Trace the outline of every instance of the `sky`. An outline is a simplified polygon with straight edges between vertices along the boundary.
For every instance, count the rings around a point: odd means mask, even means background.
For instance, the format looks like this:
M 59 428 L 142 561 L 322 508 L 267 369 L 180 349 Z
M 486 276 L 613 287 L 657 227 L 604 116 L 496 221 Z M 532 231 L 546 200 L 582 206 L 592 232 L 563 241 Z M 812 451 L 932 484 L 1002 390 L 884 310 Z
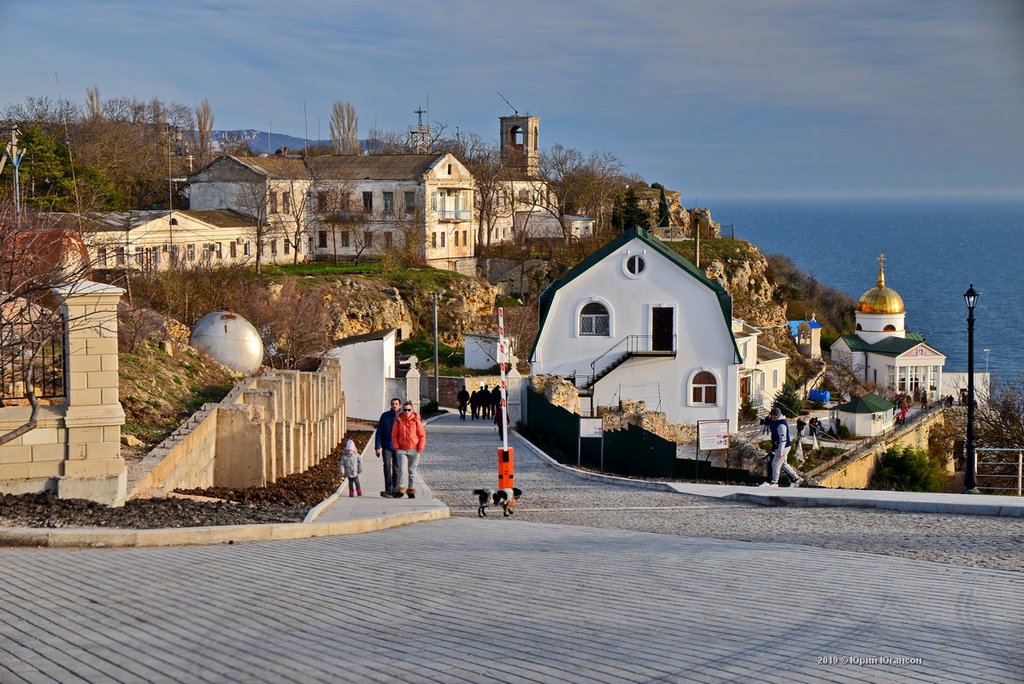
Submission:
M 497 142 L 499 116 L 514 113 L 499 92 L 521 113 L 540 117 L 540 146 L 564 145 L 587 154 L 611 152 L 627 171 L 680 192 L 687 207 L 712 197 L 1024 195 L 1024 1 L 1020 0 L 581 0 L 445 0 L 288 0 L 178 0 L 0 0 L 4 73 L 0 107 L 32 97 L 65 98 L 84 105 L 86 88 L 98 87 L 102 97 L 133 96 L 195 106 L 205 99 L 212 105 L 216 130 L 257 129 L 327 139 L 331 106 L 339 98 L 355 105 L 364 139 L 371 127 L 398 131 L 416 123 L 416 108 L 428 109 L 428 120 Z

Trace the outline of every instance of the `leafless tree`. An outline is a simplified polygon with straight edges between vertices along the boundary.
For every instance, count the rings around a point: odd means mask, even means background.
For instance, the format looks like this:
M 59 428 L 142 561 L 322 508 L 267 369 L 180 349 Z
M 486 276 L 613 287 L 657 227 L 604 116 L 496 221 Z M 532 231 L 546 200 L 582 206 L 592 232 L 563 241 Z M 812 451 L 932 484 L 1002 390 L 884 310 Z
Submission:
M 358 135 L 358 118 L 354 107 L 349 103 L 339 99 L 333 104 L 330 125 L 330 136 L 335 153 L 345 155 L 356 155 L 360 153 L 360 145 Z
M 77 285 L 87 280 L 88 258 L 79 242 L 68 231 L 47 226 L 37 215 L 24 211 L 19 221 L 11 205 L 0 206 L 0 382 L 5 390 L 22 385 L 24 397 L 32 407 L 29 416 L 24 423 L 0 435 L 0 444 L 5 444 L 33 430 L 37 424 L 40 403 L 35 386 L 54 371 L 44 350 L 60 347 L 65 322 L 60 311 L 52 306 L 52 288 Z
M 214 120 L 214 115 L 210 104 L 208 100 L 204 99 L 200 105 L 196 108 L 195 117 L 198 135 L 197 146 L 197 154 L 200 167 L 205 166 L 208 160 L 210 152 L 210 144 Z
M 289 179 L 287 184 L 290 200 L 287 206 L 282 207 L 286 220 L 282 225 L 281 231 L 284 235 L 284 239 L 292 249 L 293 263 L 297 263 L 302 248 L 303 238 L 308 235 L 312 224 L 312 214 L 309 203 L 315 198 L 317 183 L 308 186 L 294 179 Z
M 297 287 L 293 279 L 285 282 L 265 311 L 265 316 L 260 322 L 267 348 L 267 358 L 271 367 L 293 369 L 299 367 L 307 360 L 317 357 L 330 347 L 330 317 L 323 291 L 318 288 L 309 290 Z
M 254 260 L 256 273 L 261 275 L 264 251 L 269 242 L 276 237 L 277 227 L 271 222 L 270 191 L 266 179 L 241 183 L 236 197 L 236 201 L 239 211 L 250 219 L 251 225 L 247 232 L 254 245 L 254 254 L 250 255 Z
M 587 209 L 603 220 L 605 216 L 610 216 L 610 205 L 615 189 L 615 180 L 620 172 L 621 162 L 609 153 L 593 154 L 587 159 L 580 151 L 555 144 L 549 151 L 540 154 L 538 176 L 545 183 L 547 193 L 536 206 L 557 219 L 566 242 L 571 240 L 571 228 L 566 217 L 574 213 Z
M 103 107 L 99 88 L 95 86 L 87 89 L 86 94 L 86 108 L 88 120 L 98 120 L 103 118 Z
M 367 154 L 408 154 L 427 153 L 438 151 L 440 142 L 446 139 L 446 134 L 449 127 L 446 122 L 435 122 L 428 127 L 421 129 L 414 127 L 405 132 L 384 131 L 376 128 L 370 130 L 367 148 Z M 421 130 L 422 134 L 416 131 Z

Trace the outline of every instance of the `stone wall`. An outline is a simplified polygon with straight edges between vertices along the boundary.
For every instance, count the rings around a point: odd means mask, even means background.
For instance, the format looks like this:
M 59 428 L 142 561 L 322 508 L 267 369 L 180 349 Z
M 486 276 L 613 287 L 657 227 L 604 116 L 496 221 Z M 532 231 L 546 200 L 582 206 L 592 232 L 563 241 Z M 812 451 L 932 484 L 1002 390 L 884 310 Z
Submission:
M 346 431 L 345 398 L 338 359 L 325 358 L 319 370 L 312 372 L 269 370 L 264 375 L 243 379 L 219 404 L 208 404 L 153 450 L 142 463 L 150 470 L 133 489 L 131 497 L 160 495 L 179 488 L 204 488 L 214 486 L 237 488 L 265 486 L 291 474 L 302 472 L 319 462 L 340 442 Z
M 808 473 L 823 486 L 833 488 L 862 489 L 869 486 L 871 476 L 885 452 L 894 447 L 909 447 L 925 451 L 929 450 L 929 441 L 933 433 L 947 428 L 948 421 L 955 420 L 959 417 L 958 409 L 934 409 L 903 427 L 874 440 L 837 463 L 813 470 Z M 953 455 L 950 451 L 947 455 L 947 471 L 953 472 Z
M 126 465 L 120 454 L 120 428 L 125 419 L 118 392 L 117 304 L 124 290 L 113 286 L 87 281 L 53 290 L 66 323 L 64 345 L 65 401 L 63 405 L 41 407 L 36 428 L 0 447 L 0 493 L 29 493 L 53 491 L 61 498 L 79 498 L 117 506 L 124 503 L 127 484 Z M 29 419 L 30 408 L 26 406 L 0 408 L 0 435 L 23 424 Z

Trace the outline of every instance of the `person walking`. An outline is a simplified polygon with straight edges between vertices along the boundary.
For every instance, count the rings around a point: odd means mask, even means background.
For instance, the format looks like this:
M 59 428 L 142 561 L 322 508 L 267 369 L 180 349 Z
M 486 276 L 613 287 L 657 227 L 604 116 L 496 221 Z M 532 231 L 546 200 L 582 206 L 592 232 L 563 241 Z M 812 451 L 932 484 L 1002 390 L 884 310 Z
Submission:
M 771 421 L 772 456 L 770 481 L 762 483 L 760 487 L 777 487 L 781 471 L 785 471 L 791 482 L 790 487 L 797 487 L 803 482 L 803 478 L 788 464 L 787 459 L 791 446 L 791 441 L 789 425 L 783 416 L 780 407 L 773 407 L 768 415 Z
M 378 458 L 383 457 L 383 465 L 385 484 L 385 489 L 379 493 L 382 497 L 390 498 L 395 496 L 395 479 L 397 475 L 398 458 L 392 442 L 392 433 L 395 422 L 402 405 L 400 398 L 392 398 L 390 402 L 390 409 L 382 413 L 378 421 L 375 440 L 375 454 Z
M 457 395 L 458 408 L 460 416 L 460 420 L 466 420 L 467 406 L 471 397 L 464 385 L 460 390 Z
M 425 429 L 418 413 L 414 412 L 412 401 L 406 400 L 402 406 L 402 410 L 398 415 L 392 429 L 392 443 L 398 456 L 398 466 L 395 472 L 395 496 L 400 497 L 405 493 L 410 499 L 415 498 L 415 479 L 418 462 L 426 443 Z M 407 469 L 407 487 L 402 486 Z
M 484 420 L 493 417 L 491 410 L 491 400 L 490 393 L 485 383 L 481 383 L 479 394 L 479 401 L 481 408 L 481 416 Z
M 500 414 L 500 410 L 502 399 L 502 395 L 500 385 L 500 383 L 495 385 L 489 394 L 489 399 L 492 417 L 497 419 Z
M 361 454 L 359 454 L 353 441 L 351 439 L 346 442 L 341 459 L 340 466 L 342 473 L 348 480 L 349 496 L 362 496 L 362 491 L 359 476 L 362 470 L 362 459 Z
M 480 390 L 474 390 L 471 395 L 469 400 L 471 411 L 472 420 L 476 420 L 479 416 L 479 412 L 481 407 L 480 402 Z

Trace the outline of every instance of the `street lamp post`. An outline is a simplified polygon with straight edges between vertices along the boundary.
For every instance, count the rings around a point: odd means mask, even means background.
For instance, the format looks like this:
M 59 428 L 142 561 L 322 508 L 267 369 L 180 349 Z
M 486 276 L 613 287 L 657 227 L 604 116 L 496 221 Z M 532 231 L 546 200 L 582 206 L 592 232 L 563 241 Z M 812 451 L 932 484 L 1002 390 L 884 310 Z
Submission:
M 438 317 L 437 313 L 438 297 L 444 294 L 444 289 L 439 292 L 432 292 L 433 332 L 434 354 L 434 401 L 439 405 L 439 364 L 438 341 Z
M 967 372 L 968 376 L 966 454 L 964 490 L 964 494 L 978 494 L 977 481 L 977 466 L 975 445 L 974 422 L 975 397 L 974 390 L 974 361 L 973 357 L 974 333 L 974 311 L 979 295 L 971 283 L 968 290 L 964 293 L 964 297 L 968 311 L 967 323 L 968 327 Z

